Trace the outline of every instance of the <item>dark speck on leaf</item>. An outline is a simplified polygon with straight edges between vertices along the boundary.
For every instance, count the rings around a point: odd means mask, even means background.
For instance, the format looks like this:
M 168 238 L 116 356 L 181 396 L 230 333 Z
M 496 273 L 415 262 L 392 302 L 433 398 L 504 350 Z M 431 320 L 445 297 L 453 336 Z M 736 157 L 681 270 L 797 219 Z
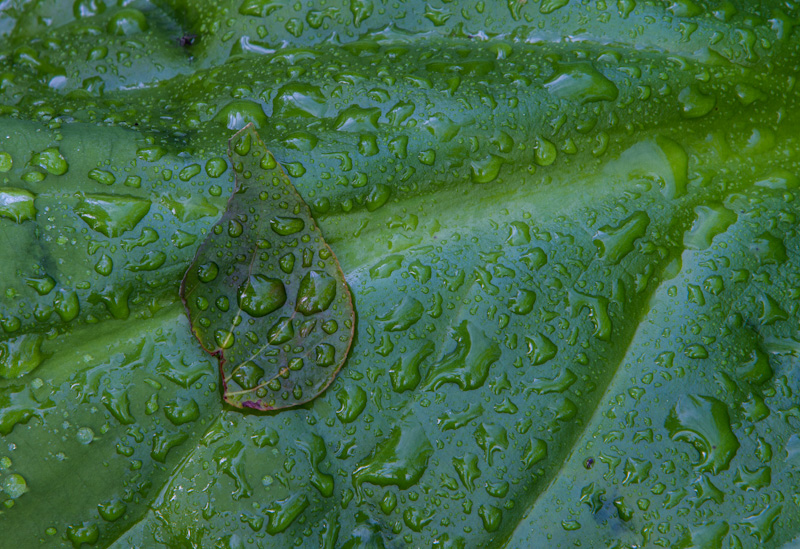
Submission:
M 178 40 L 179 46 L 183 47 L 193 46 L 197 38 L 197 35 L 189 33 L 184 33 Z

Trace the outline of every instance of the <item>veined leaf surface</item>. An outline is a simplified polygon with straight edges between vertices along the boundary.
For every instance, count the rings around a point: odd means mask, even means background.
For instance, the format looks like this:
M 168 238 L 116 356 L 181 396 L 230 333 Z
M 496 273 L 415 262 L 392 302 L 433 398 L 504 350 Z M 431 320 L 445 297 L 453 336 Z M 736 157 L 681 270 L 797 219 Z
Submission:
M 792 547 L 800 534 L 798 382 L 798 215 L 798 7 L 792 2 L 645 1 L 414 2 L 161 0 L 120 6 L 107 2 L 22 2 L 0 13 L 0 327 L 0 546 L 336 547 Z M 279 412 L 253 414 L 222 406 L 216 361 L 196 342 L 180 299 L 179 284 L 203 243 L 225 215 L 240 173 L 228 158 L 228 138 L 251 122 L 300 195 L 341 265 L 356 311 L 353 345 L 339 375 L 317 399 Z M 238 307 L 238 285 L 229 286 L 229 311 Z

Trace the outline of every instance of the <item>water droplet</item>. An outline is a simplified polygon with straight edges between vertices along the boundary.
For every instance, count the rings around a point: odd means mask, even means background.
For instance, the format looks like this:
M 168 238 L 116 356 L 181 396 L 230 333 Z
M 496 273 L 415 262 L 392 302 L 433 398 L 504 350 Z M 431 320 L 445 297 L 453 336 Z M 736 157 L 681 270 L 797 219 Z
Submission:
M 634 249 L 634 242 L 645 235 L 650 219 L 646 212 L 639 211 L 626 218 L 616 226 L 607 225 L 598 229 L 593 238 L 593 243 L 597 246 L 599 256 L 613 264 L 617 264 L 623 258 Z
M 535 151 L 535 163 L 541 166 L 548 166 L 554 163 L 557 158 L 557 150 L 555 145 L 548 140 L 541 137 L 536 138 Z
M 80 309 L 79 299 L 76 292 L 63 288 L 59 289 L 54 298 L 53 305 L 56 312 L 64 322 L 69 322 L 78 316 Z
M 393 485 L 405 490 L 417 483 L 427 469 L 430 456 L 433 454 L 433 448 L 421 425 L 407 417 L 403 417 L 392 429 L 389 437 L 379 442 L 368 457 L 362 461 L 352 474 L 352 483 L 358 495 L 359 502 L 363 501 L 362 484 L 367 482 L 383 487 Z
M 533 309 L 536 299 L 536 295 L 533 291 L 525 289 L 518 289 L 516 295 L 512 296 L 508 299 L 508 305 L 509 311 L 515 314 L 522 315 L 529 314 Z
M 76 436 L 77 439 L 80 444 L 87 445 L 91 443 L 94 439 L 94 433 L 92 429 L 87 427 L 83 427 L 78 430 Z
M 12 500 L 17 499 L 23 495 L 28 489 L 25 478 L 18 474 L 10 474 L 3 479 L 2 485 L 2 489 Z
M 112 173 L 108 171 L 95 168 L 91 170 L 88 174 L 88 178 L 93 180 L 101 184 L 109 186 L 115 183 L 116 179 Z
M 490 368 L 500 357 L 501 353 L 499 345 L 486 336 L 478 327 L 464 320 L 460 325 L 451 330 L 450 337 L 455 340 L 456 346 L 453 350 L 431 366 L 425 382 L 425 389 L 435 391 L 444 383 L 455 383 L 463 390 L 471 390 L 480 387 L 484 384 Z
M 232 101 L 223 106 L 215 116 L 214 121 L 224 124 L 230 130 L 239 130 L 243 128 L 248 124 L 252 123 L 258 128 L 266 127 L 268 119 L 262 108 L 261 104 L 248 100 L 241 99 Z
M 106 31 L 113 36 L 128 36 L 146 31 L 149 27 L 145 15 L 139 10 L 132 8 L 124 8 L 115 13 L 108 22 Z
M 688 169 L 689 157 L 685 150 L 680 144 L 669 138 L 658 136 L 653 140 L 648 140 L 640 142 L 623 152 L 618 160 L 611 163 L 609 168 L 618 170 L 630 178 L 648 181 L 655 181 L 659 183 L 665 196 L 670 199 L 678 198 L 685 194 L 688 183 Z
M 287 497 L 287 498 L 273 502 L 264 512 L 267 516 L 268 520 L 266 531 L 273 536 L 286 530 L 292 523 L 305 509 L 309 504 L 308 498 L 305 494 L 298 492 Z
M 127 391 L 123 391 L 113 392 L 106 390 L 101 398 L 101 401 L 107 410 L 123 425 L 130 425 L 135 423 L 135 419 L 130 412 L 130 404 Z
M 716 474 L 728 468 L 739 447 L 738 440 L 732 431 L 727 407 L 720 401 L 712 397 L 689 395 L 682 395 L 664 423 L 672 439 L 688 442 L 700 453 L 700 460 L 695 466 L 701 471 L 708 471 Z
M 279 89 L 273 101 L 273 117 L 303 117 L 318 118 L 324 116 L 326 109 L 326 99 L 319 87 L 308 84 L 298 83 L 292 83 L 286 85 Z
M 112 522 L 122 517 L 127 510 L 127 504 L 119 499 L 115 498 L 98 504 L 97 508 L 100 515 L 106 521 Z
M 321 343 L 315 347 L 315 362 L 317 366 L 324 367 L 330 366 L 334 364 L 336 360 L 335 348 L 331 345 L 326 343 Z
M 340 404 L 340 408 L 335 412 L 341 422 L 346 424 L 355 421 L 365 408 L 367 401 L 367 395 L 363 388 L 357 385 L 349 384 L 336 393 L 336 397 Z
M 359 27 L 361 23 L 372 15 L 374 9 L 373 0 L 350 0 L 350 10 L 353 15 L 353 23 L 355 27 Z
M 213 178 L 217 178 L 224 174 L 228 167 L 227 162 L 223 158 L 215 157 L 208 160 L 205 167 L 206 172 L 209 177 Z
M 369 132 L 378 130 L 378 120 L 381 114 L 380 108 L 374 107 L 364 108 L 357 105 L 351 105 L 340 112 L 333 124 L 333 128 L 339 131 L 348 132 Z
M 734 481 L 738 488 L 745 491 L 757 491 L 763 488 L 770 486 L 771 482 L 771 468 L 767 466 L 751 469 L 745 466 L 740 466 L 737 471 Z
M 378 321 L 385 322 L 384 326 L 384 330 L 388 332 L 405 331 L 421 319 L 424 312 L 424 307 L 422 303 L 410 296 L 405 296 L 400 303 L 390 308 L 387 313 L 377 318 Z
M 58 148 L 52 147 L 46 149 L 40 153 L 34 154 L 31 160 L 31 164 L 42 168 L 51 174 L 59 176 L 65 174 L 68 170 L 69 166 L 66 160 Z
M 562 393 L 568 389 L 573 384 L 577 381 L 577 376 L 568 368 L 566 368 L 553 378 L 534 378 L 529 385 L 529 390 L 537 394 Z
M 502 510 L 497 507 L 490 505 L 489 506 L 481 505 L 478 510 L 478 513 L 482 520 L 484 528 L 487 532 L 493 532 L 499 529 L 502 518 Z
M 13 160 L 10 154 L 6 152 L 0 152 L 0 173 L 6 173 L 11 170 L 13 164 Z
M 452 459 L 452 463 L 463 485 L 469 492 L 473 492 L 475 488 L 475 481 L 481 476 L 481 472 L 478 466 L 479 457 L 471 453 L 467 453 L 461 457 L 455 457 Z
M 308 316 L 309 315 L 327 310 L 330 305 L 333 301 L 336 295 L 336 282 L 334 278 L 328 274 L 322 271 L 311 270 L 305 274 L 300 283 L 297 296 L 296 310 Z
M 800 177 L 785 169 L 779 168 L 771 171 L 753 183 L 756 186 L 770 189 L 787 190 L 792 190 L 800 187 Z
M 227 330 L 218 329 L 220 330 L 216 330 L 214 335 L 216 344 L 220 349 L 226 349 L 232 347 L 235 341 L 235 338 L 233 333 Z
M 498 176 L 501 168 L 505 162 L 504 158 L 493 154 L 489 154 L 481 160 L 473 160 L 470 165 L 471 167 L 471 178 L 474 183 L 488 183 L 495 180 Z
M 435 350 L 435 346 L 431 341 L 426 341 L 414 354 L 401 357 L 390 369 L 390 377 L 394 391 L 399 393 L 416 388 L 421 380 L 421 376 L 419 368 L 423 360 Z
M 231 377 L 243 390 L 251 390 L 258 386 L 261 379 L 264 375 L 264 370 L 252 361 L 247 361 L 237 367 L 236 367 Z
M 779 265 L 783 263 L 787 260 L 787 255 L 786 248 L 781 238 L 779 238 L 768 232 L 764 232 L 757 236 L 749 246 L 750 251 L 757 257 L 762 264 L 775 264 Z
M 283 140 L 286 148 L 306 152 L 312 151 L 316 146 L 318 142 L 318 138 L 313 134 L 304 130 L 289 132 Z
M 41 345 L 44 341 L 44 334 L 24 334 L 19 336 L 0 342 L 0 378 L 15 379 L 27 374 L 36 369 L 46 358 L 41 349 Z
M 132 229 L 143 219 L 150 209 L 151 201 L 128 196 L 93 194 L 87 194 L 78 202 L 74 208 L 75 213 L 92 229 L 108 237 L 117 237 Z
M 756 349 L 751 352 L 748 360 L 739 366 L 736 371 L 737 376 L 744 381 L 757 385 L 761 385 L 767 382 L 773 375 L 773 371 L 770 365 L 768 356 L 760 349 Z
M 373 280 L 385 278 L 389 277 L 395 270 L 399 269 L 402 263 L 403 256 L 398 254 L 394 254 L 385 257 L 369 269 L 370 276 Z
M 548 451 L 546 442 L 537 438 L 532 438 L 525 447 L 521 459 L 526 471 L 547 457 Z
M 202 282 L 207 283 L 214 281 L 218 275 L 219 271 L 218 265 L 215 262 L 212 261 L 198 265 L 197 270 L 197 275 L 198 279 Z
M 574 290 L 569 292 L 569 307 L 572 317 L 575 317 L 585 308 L 589 309 L 589 315 L 595 327 L 594 336 L 602 340 L 609 341 L 612 330 L 612 323 L 608 311 L 609 302 L 607 298 L 600 296 L 593 296 Z
M 67 536 L 75 548 L 79 548 L 84 544 L 91 545 L 95 544 L 99 538 L 99 528 L 94 522 L 85 522 L 75 525 L 70 525 L 67 529 Z
M 493 457 L 495 452 L 501 451 L 507 449 L 509 443 L 506 429 L 501 425 L 490 423 L 480 423 L 474 433 L 474 437 L 477 444 L 484 451 L 485 459 L 489 466 L 493 466 Z
M 706 95 L 702 93 L 696 85 L 692 85 L 686 87 L 681 90 L 678 97 L 678 101 L 681 106 L 681 113 L 683 117 L 689 119 L 702 117 L 712 111 L 716 104 L 716 97 L 713 95 Z
M 578 102 L 582 104 L 598 101 L 613 101 L 618 97 L 619 91 L 615 84 L 598 71 L 590 62 L 570 64 L 560 64 L 556 66 L 556 70 L 552 77 L 545 82 L 545 88 L 557 98 Z
M 371 212 L 376 210 L 385 204 L 391 196 L 391 187 L 383 184 L 377 184 L 372 187 L 365 200 L 367 210 Z
M 293 338 L 295 333 L 291 318 L 286 317 L 282 317 L 272 326 L 268 332 L 268 340 L 271 345 L 279 345 L 287 342 Z
M 760 544 L 764 544 L 771 540 L 774 535 L 774 524 L 778 519 L 783 509 L 783 505 L 766 505 L 761 512 L 748 516 L 741 521 L 748 530 L 750 534 L 756 538 Z
M 270 226 L 273 231 L 279 235 L 286 236 L 302 231 L 305 227 L 303 219 L 291 217 L 276 216 L 270 220 Z
M 97 273 L 103 276 L 109 276 L 113 271 L 113 261 L 111 257 L 103 253 L 96 264 L 95 263 L 94 269 Z
M 167 403 L 164 407 L 165 417 L 175 426 L 181 425 L 195 421 L 199 418 L 200 414 L 199 406 L 194 399 L 186 397 L 180 397 L 175 400 Z
M 684 243 L 687 248 L 697 250 L 703 250 L 709 247 L 712 243 L 714 237 L 725 232 L 729 227 L 737 221 L 737 215 L 732 211 L 719 204 L 715 205 L 709 205 L 697 206 L 694 210 L 696 218 L 691 228 L 684 236 Z
M 35 195 L 28 191 L 22 189 L 7 187 L 0 187 L 0 217 L 5 217 L 19 223 L 26 221 L 35 219 L 37 210 L 34 206 Z
M 201 172 L 201 168 L 199 164 L 195 163 L 182 168 L 179 173 L 179 177 L 182 181 L 187 182 L 197 175 Z

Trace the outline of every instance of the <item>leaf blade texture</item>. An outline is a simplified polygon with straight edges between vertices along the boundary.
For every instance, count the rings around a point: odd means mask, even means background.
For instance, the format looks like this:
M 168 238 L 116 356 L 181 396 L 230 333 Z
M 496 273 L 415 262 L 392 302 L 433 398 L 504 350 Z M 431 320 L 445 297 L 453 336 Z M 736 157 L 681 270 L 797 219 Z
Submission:
M 159 0 L 131 3 L 51 1 L 18 2 L 0 13 L 0 512 L 1 546 L 142 547 L 609 547 L 792 548 L 800 535 L 798 323 L 800 175 L 798 164 L 800 9 L 790 1 L 439 1 L 309 0 Z M 197 343 L 180 298 L 180 283 L 199 247 L 224 215 L 239 179 L 228 152 L 229 137 L 251 123 L 310 210 L 347 279 L 358 315 L 348 362 L 318 399 L 275 412 L 253 413 L 223 405 L 218 361 Z M 272 315 L 255 300 L 271 287 L 268 272 L 242 293 L 255 321 Z M 229 310 L 239 309 L 237 285 L 227 297 Z

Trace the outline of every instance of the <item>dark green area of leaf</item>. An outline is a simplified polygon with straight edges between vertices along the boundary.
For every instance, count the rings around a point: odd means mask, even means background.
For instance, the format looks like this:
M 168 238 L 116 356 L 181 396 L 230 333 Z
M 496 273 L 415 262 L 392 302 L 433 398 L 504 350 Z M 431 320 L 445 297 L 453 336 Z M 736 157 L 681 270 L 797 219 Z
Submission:
M 249 124 L 230 139 L 229 155 L 236 179 L 235 189 L 225 212 L 201 245 L 182 282 L 181 293 L 194 333 L 204 348 L 219 359 L 224 399 L 233 406 L 264 411 L 284 408 L 304 403 L 318 396 L 332 381 L 346 359 L 353 337 L 355 319 L 351 295 L 335 256 L 324 240 L 307 206 L 259 137 L 253 125 Z

